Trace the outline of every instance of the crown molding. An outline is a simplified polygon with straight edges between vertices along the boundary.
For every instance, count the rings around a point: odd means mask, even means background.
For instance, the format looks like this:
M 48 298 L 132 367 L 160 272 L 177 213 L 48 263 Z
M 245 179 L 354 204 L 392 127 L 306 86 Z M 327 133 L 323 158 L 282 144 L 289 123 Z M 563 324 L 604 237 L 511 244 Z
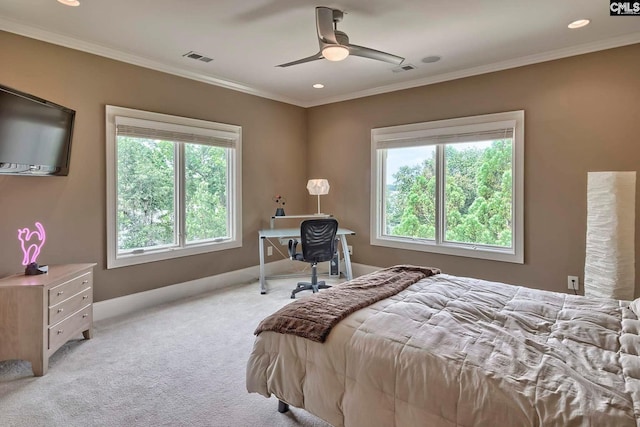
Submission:
M 45 30 L 8 20 L 0 17 L 0 29 L 8 32 L 77 50 L 138 66 L 186 78 L 260 97 L 295 105 L 302 106 L 300 101 L 254 88 L 241 83 L 187 70 L 136 55 L 120 51 L 97 44 L 84 41 Z
M 534 64 L 615 48 L 633 44 L 640 43 L 640 31 L 628 35 L 607 39 L 595 42 L 518 58 L 457 71 L 432 76 L 425 78 L 384 86 L 334 97 L 326 98 L 313 102 L 301 105 L 306 108 L 318 106 L 386 93 L 453 80 Z
M 640 43 L 640 32 L 557 50 L 527 56 L 457 71 L 365 90 L 308 102 L 283 96 L 248 86 L 241 83 L 186 70 L 146 58 L 120 51 L 97 44 L 87 42 L 31 26 L 0 18 L 0 29 L 12 33 L 127 63 L 154 70 L 257 96 L 306 108 L 313 107 L 407 89 L 489 73 L 544 62 L 560 59 L 633 44 Z

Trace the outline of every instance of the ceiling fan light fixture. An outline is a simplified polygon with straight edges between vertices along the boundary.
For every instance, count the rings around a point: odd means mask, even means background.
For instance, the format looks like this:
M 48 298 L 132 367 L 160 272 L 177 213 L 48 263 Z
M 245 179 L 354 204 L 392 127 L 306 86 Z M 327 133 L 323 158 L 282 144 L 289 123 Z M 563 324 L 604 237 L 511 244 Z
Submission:
M 327 46 L 322 49 L 322 54 L 324 58 L 330 61 L 341 61 L 345 59 L 349 55 L 349 51 L 347 47 L 339 45 L 330 45 L 332 46 Z

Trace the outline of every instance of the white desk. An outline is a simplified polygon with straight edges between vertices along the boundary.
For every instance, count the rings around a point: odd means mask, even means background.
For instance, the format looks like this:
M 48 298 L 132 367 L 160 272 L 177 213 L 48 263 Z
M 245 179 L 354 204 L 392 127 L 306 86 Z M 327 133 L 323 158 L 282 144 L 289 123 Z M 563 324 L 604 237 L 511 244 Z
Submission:
M 266 282 L 264 262 L 264 241 L 272 239 L 295 238 L 300 238 L 300 227 L 295 228 L 281 228 L 265 229 L 259 230 L 259 245 L 260 267 L 260 286 L 261 294 L 266 294 Z M 346 235 L 355 235 L 355 232 L 351 230 L 339 227 L 336 234 L 340 241 L 342 250 L 343 257 L 345 261 L 345 275 L 348 281 L 352 279 L 352 270 L 349 252 L 347 246 Z
M 322 218 L 331 218 L 333 215 L 320 213 L 321 214 L 303 214 L 276 216 L 272 216 L 270 222 L 270 228 L 273 229 L 275 228 L 275 220 L 282 220 L 299 219 Z

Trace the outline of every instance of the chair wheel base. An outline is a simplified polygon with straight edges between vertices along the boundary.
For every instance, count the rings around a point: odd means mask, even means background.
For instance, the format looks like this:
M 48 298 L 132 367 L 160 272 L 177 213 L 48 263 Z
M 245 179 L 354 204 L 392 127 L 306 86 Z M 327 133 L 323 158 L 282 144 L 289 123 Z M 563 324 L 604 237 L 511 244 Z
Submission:
M 279 399 L 278 406 L 278 412 L 280 413 L 284 413 L 288 412 L 289 408 L 289 405 L 286 403 L 280 400 Z
M 296 287 L 291 294 L 291 299 L 295 299 L 295 295 L 299 292 L 307 290 L 311 290 L 313 293 L 317 293 L 321 289 L 328 289 L 332 287 L 324 282 L 326 281 L 322 281 L 315 283 L 303 282 L 299 282 Z

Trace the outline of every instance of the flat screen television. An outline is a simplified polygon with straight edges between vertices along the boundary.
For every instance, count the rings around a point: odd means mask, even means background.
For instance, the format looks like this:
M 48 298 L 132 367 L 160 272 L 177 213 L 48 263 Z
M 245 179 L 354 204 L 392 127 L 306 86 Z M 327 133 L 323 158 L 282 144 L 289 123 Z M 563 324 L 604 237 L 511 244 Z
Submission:
M 0 174 L 35 175 L 53 175 L 64 176 L 68 175 L 70 159 L 73 128 L 75 111 L 65 107 L 25 93 L 0 85 Z

